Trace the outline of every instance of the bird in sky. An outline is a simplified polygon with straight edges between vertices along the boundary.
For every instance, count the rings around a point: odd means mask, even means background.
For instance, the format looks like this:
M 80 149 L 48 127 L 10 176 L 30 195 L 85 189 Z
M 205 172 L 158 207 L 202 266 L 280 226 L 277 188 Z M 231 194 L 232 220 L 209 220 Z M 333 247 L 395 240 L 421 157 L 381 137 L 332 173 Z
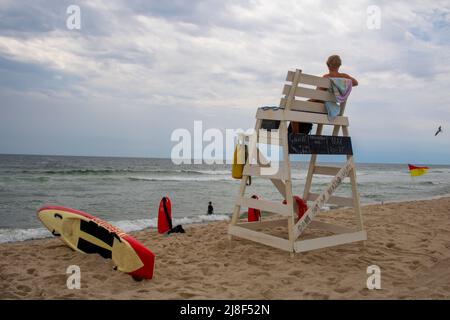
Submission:
M 436 137 L 439 133 L 443 132 L 441 127 L 440 125 L 436 133 L 435 134 Z

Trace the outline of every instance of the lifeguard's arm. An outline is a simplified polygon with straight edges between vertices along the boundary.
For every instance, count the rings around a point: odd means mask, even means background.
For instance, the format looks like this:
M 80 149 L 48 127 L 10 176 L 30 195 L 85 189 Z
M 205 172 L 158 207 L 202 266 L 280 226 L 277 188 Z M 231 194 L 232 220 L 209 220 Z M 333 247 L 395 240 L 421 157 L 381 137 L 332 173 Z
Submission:
M 358 81 L 354 78 L 347 74 L 342 74 L 344 77 L 349 79 L 352 80 L 352 85 L 353 87 L 358 86 Z

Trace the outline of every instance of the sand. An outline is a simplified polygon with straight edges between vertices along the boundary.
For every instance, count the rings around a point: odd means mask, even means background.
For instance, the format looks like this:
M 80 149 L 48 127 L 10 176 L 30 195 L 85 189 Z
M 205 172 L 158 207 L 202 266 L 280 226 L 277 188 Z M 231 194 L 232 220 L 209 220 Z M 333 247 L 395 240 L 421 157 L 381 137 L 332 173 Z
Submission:
M 0 299 L 220 299 L 450 299 L 450 197 L 435 200 L 417 201 L 364 206 L 363 211 L 368 237 L 365 248 L 360 242 L 298 254 L 293 257 L 282 251 L 244 240 L 233 240 L 230 245 L 227 239 L 227 222 L 221 222 L 199 225 L 185 226 L 187 234 L 177 234 L 167 237 L 159 235 L 153 230 L 144 230 L 132 234 L 156 254 L 155 274 L 152 280 L 135 282 L 130 276 L 112 269 L 112 262 L 97 255 L 87 255 L 74 252 L 57 239 L 34 240 L 0 245 Z M 81 269 L 81 289 L 69 290 L 66 285 L 67 276 L 66 269 L 69 265 L 78 265 Z M 381 290 L 367 290 L 367 268 L 372 264 L 381 268 Z M 346 208 L 321 213 L 322 219 L 341 221 L 348 226 L 352 212 Z

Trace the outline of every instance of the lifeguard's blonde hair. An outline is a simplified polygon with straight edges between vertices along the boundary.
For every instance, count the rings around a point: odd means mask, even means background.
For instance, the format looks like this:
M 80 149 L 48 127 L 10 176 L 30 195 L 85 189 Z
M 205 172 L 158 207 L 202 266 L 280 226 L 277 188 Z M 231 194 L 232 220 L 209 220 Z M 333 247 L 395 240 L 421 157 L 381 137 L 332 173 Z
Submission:
M 327 66 L 332 69 L 336 70 L 340 67 L 342 63 L 341 59 L 339 55 L 331 55 L 327 60 Z

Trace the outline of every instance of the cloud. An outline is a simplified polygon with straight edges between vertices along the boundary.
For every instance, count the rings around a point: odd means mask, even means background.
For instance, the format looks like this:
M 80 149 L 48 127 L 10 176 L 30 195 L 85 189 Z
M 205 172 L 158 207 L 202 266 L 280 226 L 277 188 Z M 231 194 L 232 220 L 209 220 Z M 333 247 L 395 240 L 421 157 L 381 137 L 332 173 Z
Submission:
M 278 104 L 285 74 L 288 69 L 300 68 L 307 73 L 322 75 L 326 70 L 324 62 L 329 54 L 339 53 L 343 59 L 343 71 L 358 77 L 361 86 L 354 90 L 348 108 L 354 139 L 374 144 L 383 141 L 393 149 L 414 146 L 417 140 L 432 147 L 436 141 L 424 137 L 439 124 L 450 126 L 449 97 L 446 93 L 450 84 L 449 45 L 450 5 L 444 1 L 425 3 L 421 1 L 362 1 L 357 3 L 347 0 L 332 3 L 325 1 L 143 1 L 58 1 L 41 0 L 28 3 L 4 0 L 0 5 L 0 90 L 4 103 L 0 106 L 1 122 L 20 121 L 20 115 L 6 111 L 35 95 L 41 97 L 35 107 L 37 119 L 57 107 L 60 115 L 68 115 L 81 104 L 90 107 L 80 109 L 90 113 L 94 123 L 104 117 L 103 110 L 107 110 L 112 124 L 126 118 L 127 150 L 144 150 L 139 133 L 132 129 L 137 118 L 152 117 L 152 128 L 145 133 L 158 136 L 151 143 L 164 139 L 157 154 L 169 156 L 170 152 L 170 135 L 162 136 L 157 132 L 165 132 L 177 126 L 190 127 L 194 120 L 207 119 L 209 125 L 221 128 L 243 126 L 252 127 L 256 106 Z M 72 3 L 81 7 L 82 30 L 69 30 L 65 28 L 66 9 Z M 374 4 L 381 8 L 381 30 L 370 30 L 366 27 L 367 7 Z M 436 161 L 450 162 L 450 153 L 441 156 L 442 144 L 436 145 Z M 84 153 L 109 151 L 102 147 L 106 142 L 99 138 L 97 147 L 86 147 Z M 27 152 L 26 148 L 22 149 L 0 144 L 0 152 Z M 390 154 L 377 146 L 383 158 L 389 162 Z M 73 138 L 77 133 L 62 129 L 62 135 Z M 101 133 L 93 130 L 91 145 Z M 113 140 L 123 135 L 110 131 Z M 55 141 L 54 152 L 63 147 Z M 361 159 L 368 161 L 372 158 L 368 154 Z

